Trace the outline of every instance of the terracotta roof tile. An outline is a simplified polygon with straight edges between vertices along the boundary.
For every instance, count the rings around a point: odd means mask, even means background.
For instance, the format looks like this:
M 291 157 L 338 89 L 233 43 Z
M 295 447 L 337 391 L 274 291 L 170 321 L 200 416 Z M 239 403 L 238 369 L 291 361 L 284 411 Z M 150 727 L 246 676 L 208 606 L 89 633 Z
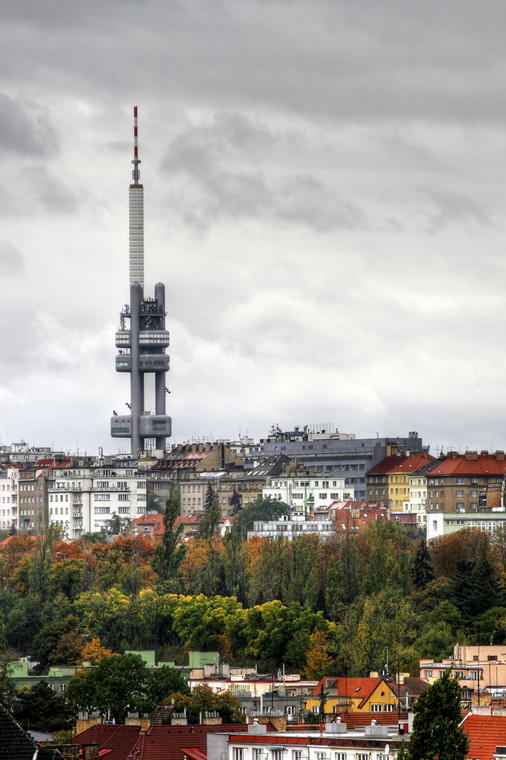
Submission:
M 506 716 L 494 716 L 478 715 L 469 713 L 464 719 L 461 725 L 468 735 L 470 740 L 470 747 L 467 756 L 470 760 L 491 760 L 495 753 L 497 746 L 506 746 Z

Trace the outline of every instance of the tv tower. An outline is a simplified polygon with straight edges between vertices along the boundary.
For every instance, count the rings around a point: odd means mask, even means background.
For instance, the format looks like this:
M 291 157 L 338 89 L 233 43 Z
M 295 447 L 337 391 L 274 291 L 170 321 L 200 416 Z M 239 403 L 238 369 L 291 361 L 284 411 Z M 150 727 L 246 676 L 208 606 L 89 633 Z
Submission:
M 144 439 L 155 439 L 155 448 L 165 450 L 166 440 L 171 434 L 171 418 L 166 415 L 166 373 L 169 369 L 170 360 L 165 351 L 169 344 L 169 333 L 165 329 L 165 287 L 161 282 L 155 285 L 154 298 L 144 298 L 144 191 L 140 179 L 138 143 L 137 107 L 134 107 L 134 150 L 132 180 L 129 189 L 129 271 L 130 301 L 120 313 L 120 326 L 116 334 L 115 344 L 119 350 L 116 359 L 116 371 L 130 373 L 130 414 L 124 415 L 113 414 L 111 421 L 111 437 L 131 438 L 131 454 L 136 458 L 144 447 Z M 145 410 L 144 380 L 147 373 L 154 373 L 155 389 L 155 414 Z

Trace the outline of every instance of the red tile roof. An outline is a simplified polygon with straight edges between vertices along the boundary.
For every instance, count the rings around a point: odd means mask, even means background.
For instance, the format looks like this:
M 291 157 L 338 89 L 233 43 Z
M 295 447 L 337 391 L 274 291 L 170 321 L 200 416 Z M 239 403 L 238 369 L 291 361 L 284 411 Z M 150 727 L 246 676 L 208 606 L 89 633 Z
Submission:
M 382 460 L 376 465 L 366 472 L 366 476 L 373 475 L 385 474 L 389 472 L 393 469 L 401 464 L 409 458 L 406 454 L 394 454 L 386 457 Z
M 492 760 L 498 746 L 506 746 L 506 716 L 496 716 L 478 715 L 469 713 L 464 719 L 461 725 L 468 735 L 470 740 L 470 747 L 466 758 L 477 760 Z
M 413 456 L 409 457 L 403 462 L 389 471 L 389 474 L 402 473 L 412 473 L 426 466 L 431 461 L 435 461 L 436 457 L 429 455 L 427 451 L 423 451 Z
M 361 704 L 364 702 L 382 681 L 388 686 L 384 680 L 380 677 L 370 678 L 372 677 L 323 677 L 310 693 L 311 696 L 320 696 L 321 688 L 323 683 L 324 690 L 330 688 L 337 689 L 337 696 L 346 696 L 352 698 L 361 698 Z
M 153 726 L 146 731 L 145 735 L 141 736 L 135 748 L 140 750 L 139 755 L 136 755 L 136 760 L 184 760 L 185 753 L 184 748 L 190 747 L 194 754 L 198 749 L 205 757 L 207 753 L 207 734 L 215 732 L 225 732 L 242 733 L 247 731 L 247 724 L 224 724 L 220 725 L 197 725 L 175 726 Z
M 154 526 L 152 531 L 139 531 L 143 533 L 149 532 L 157 536 L 163 535 L 165 531 L 164 520 L 164 515 L 160 513 L 146 513 L 135 519 L 132 521 L 140 528 L 150 526 Z
M 476 475 L 491 475 L 504 476 L 506 469 L 506 458 L 498 459 L 493 454 L 482 454 L 476 455 L 469 451 L 467 455 L 449 456 L 428 473 L 429 476 Z
M 100 756 L 106 756 L 107 760 L 127 760 L 129 755 L 137 741 L 139 736 L 140 730 L 140 726 L 134 726 L 102 724 L 97 724 L 75 736 L 67 743 L 74 744 L 98 743 Z

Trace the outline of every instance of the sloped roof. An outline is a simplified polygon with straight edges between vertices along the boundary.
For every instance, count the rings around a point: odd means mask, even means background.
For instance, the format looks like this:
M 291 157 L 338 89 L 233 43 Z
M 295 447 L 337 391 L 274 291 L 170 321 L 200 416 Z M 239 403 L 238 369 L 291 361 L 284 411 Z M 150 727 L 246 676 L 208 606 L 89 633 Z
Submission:
M 346 724 L 348 729 L 352 729 L 363 726 L 370 725 L 373 720 L 378 724 L 390 726 L 396 726 L 400 723 L 403 724 L 408 722 L 408 715 L 407 711 L 394 711 L 392 712 L 383 712 L 379 713 L 365 712 L 351 712 L 336 714 L 332 721 L 335 722 L 340 717 L 342 723 Z
M 134 750 L 139 750 L 139 755 L 136 755 L 136 760 L 184 760 L 185 748 L 191 748 L 193 757 L 196 757 L 195 753 L 199 750 L 204 758 L 207 753 L 207 734 L 217 732 L 225 732 L 242 733 L 247 731 L 247 724 L 222 724 L 218 725 L 155 726 L 151 727 L 140 736 Z
M 76 735 L 66 743 L 71 744 L 78 744 L 97 743 L 99 746 L 99 751 L 102 755 L 106 754 L 107 760 L 127 760 L 138 739 L 140 731 L 140 726 L 101 724 L 97 724 Z M 103 752 L 108 749 L 107 753 Z
M 153 534 L 157 535 L 163 535 L 165 531 L 164 520 L 164 515 L 160 513 L 146 513 L 135 519 L 133 521 L 138 527 L 149 526 L 154 526 Z
M 382 475 L 387 473 L 404 462 L 404 461 L 408 459 L 408 455 L 404 454 L 395 454 L 386 457 L 373 467 L 367 471 L 366 475 Z
M 413 456 L 409 457 L 388 472 L 391 474 L 397 474 L 395 473 L 409 474 L 418 471 L 432 461 L 436 461 L 434 456 L 429 455 L 427 451 L 423 451 Z
M 382 681 L 388 688 L 389 684 L 381 677 L 323 677 L 310 693 L 311 696 L 319 697 L 323 683 L 324 690 L 330 688 L 337 689 L 337 695 L 352 698 L 361 698 L 361 704 L 365 703 L 369 697 Z
M 506 469 L 506 459 L 498 459 L 492 454 L 484 454 L 474 455 L 471 451 L 466 455 L 448 456 L 429 471 L 431 476 L 473 475 L 477 476 L 482 475 L 489 475 L 504 476 Z
M 48 747 L 41 747 L 34 740 L 17 722 L 6 708 L 0 703 L 0 757 L 6 760 L 33 760 L 38 749 L 37 760 L 61 759 L 61 755 L 59 751 L 54 748 Z
M 496 716 L 480 715 L 468 713 L 461 724 L 464 731 L 468 734 L 470 742 L 470 747 L 467 756 L 470 760 L 492 760 L 498 746 L 506 746 L 506 716 Z

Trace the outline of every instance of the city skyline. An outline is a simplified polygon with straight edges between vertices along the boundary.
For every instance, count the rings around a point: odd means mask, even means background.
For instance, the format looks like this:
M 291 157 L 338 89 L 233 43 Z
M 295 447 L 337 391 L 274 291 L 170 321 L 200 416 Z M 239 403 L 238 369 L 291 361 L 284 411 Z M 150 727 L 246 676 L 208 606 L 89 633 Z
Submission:
M 506 9 L 501 3 L 389 4 L 249 0 L 240 6 L 228 0 L 210 4 L 111 2 L 104 6 L 94 1 L 62 7 L 59 3 L 5 3 L 0 14 L 5 65 L 0 76 L 0 147 L 3 159 L 0 250 L 4 291 L 0 304 L 0 443 L 7 444 L 20 439 L 65 450 L 118 451 L 108 429 L 113 409 L 127 414 L 128 393 L 114 366 L 118 308 L 128 292 L 128 193 L 132 106 L 140 107 L 145 211 L 146 287 L 165 282 L 167 321 L 171 334 L 170 409 L 174 442 L 202 438 L 265 437 L 274 422 L 284 429 L 325 420 L 356 436 L 403 436 L 416 429 L 431 449 L 506 449 L 503 389 L 506 367 L 503 348 L 506 259 L 504 255 L 505 138 L 502 96 L 506 65 L 501 35 Z

